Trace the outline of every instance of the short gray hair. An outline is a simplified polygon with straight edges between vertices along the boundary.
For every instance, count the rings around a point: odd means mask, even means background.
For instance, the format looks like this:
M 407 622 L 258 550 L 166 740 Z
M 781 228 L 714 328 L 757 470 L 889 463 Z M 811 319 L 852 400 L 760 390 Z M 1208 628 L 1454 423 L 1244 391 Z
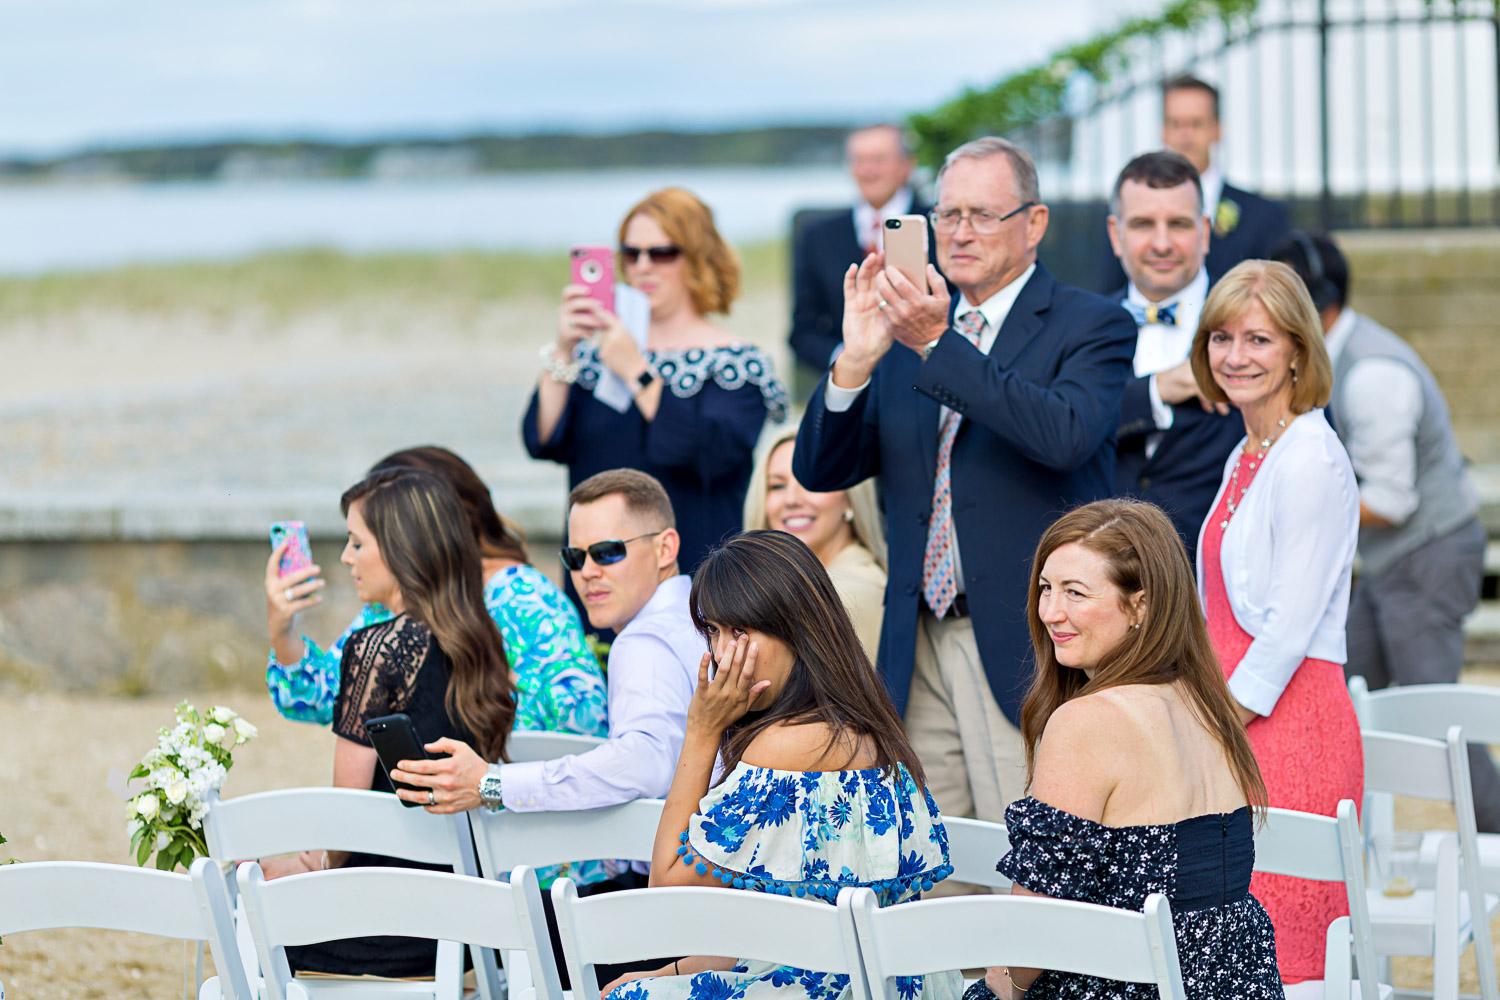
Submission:
M 1036 166 L 1030 154 L 1022 147 L 1001 137 L 985 136 L 960 145 L 947 155 L 937 175 L 937 183 L 941 183 L 943 176 L 952 164 L 961 159 L 986 159 L 1002 155 L 1008 160 L 1012 170 L 1016 196 L 1021 203 L 1029 202 L 1040 203 L 1041 199 L 1039 191 Z

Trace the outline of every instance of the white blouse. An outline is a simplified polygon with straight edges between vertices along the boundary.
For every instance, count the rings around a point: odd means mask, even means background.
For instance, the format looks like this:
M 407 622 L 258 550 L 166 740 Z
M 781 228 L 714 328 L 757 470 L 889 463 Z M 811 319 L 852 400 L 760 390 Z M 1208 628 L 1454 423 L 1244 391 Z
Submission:
M 1237 702 L 1260 715 L 1269 715 L 1304 657 L 1340 663 L 1347 661 L 1345 628 L 1359 518 L 1358 486 L 1348 454 L 1318 408 L 1293 420 L 1269 452 L 1228 524 L 1221 549 L 1221 569 L 1234 620 L 1254 639 L 1228 683 Z M 1230 455 L 1212 511 L 1216 513 L 1242 450 L 1237 447 Z M 1207 607 L 1203 557 L 1204 524 L 1199 537 L 1197 568 L 1200 596 Z

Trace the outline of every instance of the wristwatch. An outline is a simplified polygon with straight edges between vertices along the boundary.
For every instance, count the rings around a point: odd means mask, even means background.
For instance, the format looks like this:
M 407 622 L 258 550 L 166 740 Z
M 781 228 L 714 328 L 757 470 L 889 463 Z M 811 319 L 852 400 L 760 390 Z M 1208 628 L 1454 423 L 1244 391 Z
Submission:
M 656 379 L 656 373 L 648 366 L 644 371 L 639 374 L 635 380 L 636 385 L 631 394 L 636 395 L 648 388 Z
M 497 811 L 503 808 L 501 777 L 501 766 L 498 762 L 489 765 L 485 774 L 479 782 L 479 792 L 482 806 L 489 811 Z

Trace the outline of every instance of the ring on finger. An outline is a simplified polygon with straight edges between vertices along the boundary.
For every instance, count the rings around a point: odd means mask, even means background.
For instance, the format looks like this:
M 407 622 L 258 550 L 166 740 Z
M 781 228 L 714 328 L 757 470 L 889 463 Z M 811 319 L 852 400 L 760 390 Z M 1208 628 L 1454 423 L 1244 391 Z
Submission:
M 288 587 L 283 590 L 283 595 L 286 602 L 290 603 L 295 600 L 292 588 Z
M 885 299 L 880 299 L 878 305 L 881 310 L 888 308 L 888 303 Z
M 437 804 L 436 802 L 435 791 L 429 787 L 428 791 L 429 797 L 429 805 L 432 806 Z

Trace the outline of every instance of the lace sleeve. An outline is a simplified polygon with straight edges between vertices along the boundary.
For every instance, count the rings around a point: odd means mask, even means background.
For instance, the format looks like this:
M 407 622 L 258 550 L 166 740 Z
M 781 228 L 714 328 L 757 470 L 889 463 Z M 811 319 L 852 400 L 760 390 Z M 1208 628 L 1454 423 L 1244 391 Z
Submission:
M 404 711 L 410 699 L 417 674 L 428 654 L 431 634 L 425 626 L 406 615 L 356 631 L 345 644 L 341 664 L 341 684 L 334 703 L 332 728 L 336 734 L 359 744 L 370 746 L 363 724 L 369 719 Z

